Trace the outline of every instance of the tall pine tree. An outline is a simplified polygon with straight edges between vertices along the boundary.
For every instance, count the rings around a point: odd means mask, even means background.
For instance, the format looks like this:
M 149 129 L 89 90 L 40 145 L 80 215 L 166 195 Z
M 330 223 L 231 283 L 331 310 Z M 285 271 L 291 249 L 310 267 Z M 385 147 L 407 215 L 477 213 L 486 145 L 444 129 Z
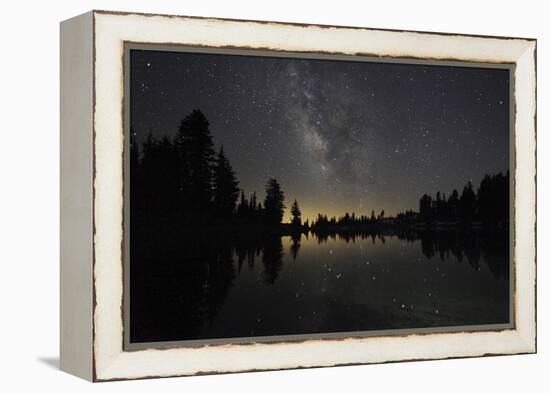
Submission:
M 292 224 L 296 226 L 300 227 L 302 223 L 301 220 L 301 210 L 296 199 L 295 199 L 291 207 Z
M 284 194 L 279 183 L 274 178 L 270 178 L 267 183 L 265 190 L 266 194 L 263 207 L 264 207 L 264 216 L 267 224 L 280 224 L 283 218 L 285 205 L 284 204 Z
M 238 182 L 236 178 L 235 173 L 224 153 L 222 146 L 217 156 L 217 158 L 213 173 L 213 202 L 215 211 L 218 217 L 224 219 L 228 219 L 232 217 L 235 210 L 236 203 L 239 196 Z
M 201 111 L 195 109 L 181 121 L 175 142 L 179 157 L 179 182 L 184 210 L 188 218 L 193 219 L 203 220 L 209 215 L 212 199 L 213 165 L 215 161 L 215 155 L 214 146 L 209 128 L 209 122 Z

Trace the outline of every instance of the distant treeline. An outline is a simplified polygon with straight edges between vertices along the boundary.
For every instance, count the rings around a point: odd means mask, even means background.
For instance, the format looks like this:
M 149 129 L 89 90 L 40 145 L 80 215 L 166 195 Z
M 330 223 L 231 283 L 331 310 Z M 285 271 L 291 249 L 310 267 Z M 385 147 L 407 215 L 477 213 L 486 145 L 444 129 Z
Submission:
M 383 209 L 378 215 L 372 210 L 370 216 L 346 213 L 338 218 L 334 216 L 330 218 L 326 215 L 319 214 L 317 218 L 311 225 L 311 229 L 317 231 L 367 231 L 372 228 L 386 225 L 408 225 L 421 224 L 430 226 L 435 224 L 462 225 L 477 222 L 492 225 L 500 223 L 505 225 L 509 220 L 509 171 L 505 174 L 499 173 L 495 175 L 485 175 L 476 193 L 470 180 L 465 186 L 461 194 L 454 188 L 448 199 L 445 193 L 437 192 L 435 198 L 425 193 L 419 200 L 419 211 L 408 210 L 397 214 L 393 217 L 386 217 Z
M 426 223 L 437 222 L 464 222 L 479 221 L 487 223 L 509 222 L 509 173 L 507 170 L 506 174 L 499 173 L 495 175 L 485 175 L 476 193 L 470 180 L 465 186 L 460 195 L 455 188 L 447 199 L 445 193 L 437 192 L 435 198 L 429 195 L 425 194 L 421 197 L 419 205 L 419 218 Z
M 388 218 L 382 209 L 377 215 L 373 209 L 370 215 L 347 213 L 338 218 L 320 214 L 313 222 L 303 221 L 299 202 L 294 200 L 290 208 L 291 223 L 282 225 L 285 208 L 285 195 L 279 182 L 274 178 L 267 179 L 264 199 L 260 201 L 255 191 L 246 196 L 245 191 L 239 187 L 238 178 L 223 148 L 216 151 L 207 118 L 200 110 L 194 110 L 181 121 L 174 138 L 154 138 L 151 133 L 140 149 L 132 131 L 130 143 L 130 167 L 131 195 L 130 206 L 133 236 L 137 229 L 150 228 L 171 230 L 175 228 L 192 231 L 207 227 L 220 228 L 233 227 L 290 232 L 369 231 L 381 226 L 394 225 L 467 224 L 474 221 L 495 224 L 509 221 L 509 173 L 485 176 L 476 193 L 470 181 L 465 185 L 461 194 L 454 189 L 447 198 L 445 193 L 437 192 L 435 197 L 425 194 L 420 199 L 418 212 L 409 210 Z
M 337 218 L 333 216 L 329 218 L 326 214 L 318 214 L 316 219 L 311 225 L 312 230 L 327 230 L 331 228 L 336 228 L 369 227 L 380 223 L 386 219 L 384 209 L 377 216 L 374 210 L 372 210 L 370 216 L 362 215 L 356 215 L 353 211 L 351 214 L 346 212 L 343 216 Z

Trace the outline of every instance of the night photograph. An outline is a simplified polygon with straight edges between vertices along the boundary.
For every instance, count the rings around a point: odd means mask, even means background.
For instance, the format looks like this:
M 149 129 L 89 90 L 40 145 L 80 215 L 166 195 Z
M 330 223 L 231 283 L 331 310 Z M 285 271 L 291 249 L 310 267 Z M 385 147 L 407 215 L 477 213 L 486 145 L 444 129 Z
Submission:
M 206 340 L 282 340 L 303 335 L 360 334 L 416 329 L 479 330 L 511 324 L 510 189 L 511 154 L 510 143 L 510 69 L 486 65 L 425 63 L 362 58 L 303 58 L 299 54 L 209 53 L 155 47 L 129 49 L 126 142 L 128 192 L 125 231 L 129 241 L 129 342 L 138 344 Z

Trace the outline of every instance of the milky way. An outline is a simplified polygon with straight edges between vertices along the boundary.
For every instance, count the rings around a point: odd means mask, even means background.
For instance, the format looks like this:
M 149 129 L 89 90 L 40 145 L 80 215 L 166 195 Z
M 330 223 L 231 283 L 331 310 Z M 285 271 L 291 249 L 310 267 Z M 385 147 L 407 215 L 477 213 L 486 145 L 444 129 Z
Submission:
M 509 170 L 509 70 L 501 69 L 327 60 L 313 60 L 250 56 L 202 54 L 132 49 L 130 66 L 131 110 L 131 127 L 142 143 L 150 131 L 156 136 L 175 135 L 180 120 L 194 108 L 202 110 L 209 120 L 216 147 L 223 146 L 238 176 L 240 186 L 247 194 L 256 191 L 261 197 L 266 179 L 272 175 L 280 181 L 287 197 L 287 207 L 294 198 L 299 201 L 305 216 L 311 218 L 319 212 L 336 215 L 354 211 L 358 214 L 369 214 L 372 209 L 392 214 L 407 209 L 417 209 L 419 196 L 439 190 L 448 194 L 454 188 L 460 189 L 470 179 L 476 186 L 484 174 Z

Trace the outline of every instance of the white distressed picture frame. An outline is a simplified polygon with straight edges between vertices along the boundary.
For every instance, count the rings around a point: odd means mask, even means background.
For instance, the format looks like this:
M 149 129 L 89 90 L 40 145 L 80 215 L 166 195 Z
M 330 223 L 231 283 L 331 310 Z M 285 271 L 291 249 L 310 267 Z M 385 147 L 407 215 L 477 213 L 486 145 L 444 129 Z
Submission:
M 61 360 L 61 369 L 89 380 L 97 381 L 311 367 L 526 353 L 536 353 L 536 39 L 487 37 L 279 23 L 93 11 L 61 23 Z M 416 334 L 357 338 L 319 339 L 292 342 L 209 345 L 163 349 L 124 350 L 124 324 L 123 307 L 124 277 L 123 250 L 124 46 L 127 42 L 309 53 L 328 53 L 332 54 L 513 64 L 515 111 L 514 137 L 515 169 L 513 173 L 514 219 L 513 247 L 514 275 L 514 328 L 497 331 Z

